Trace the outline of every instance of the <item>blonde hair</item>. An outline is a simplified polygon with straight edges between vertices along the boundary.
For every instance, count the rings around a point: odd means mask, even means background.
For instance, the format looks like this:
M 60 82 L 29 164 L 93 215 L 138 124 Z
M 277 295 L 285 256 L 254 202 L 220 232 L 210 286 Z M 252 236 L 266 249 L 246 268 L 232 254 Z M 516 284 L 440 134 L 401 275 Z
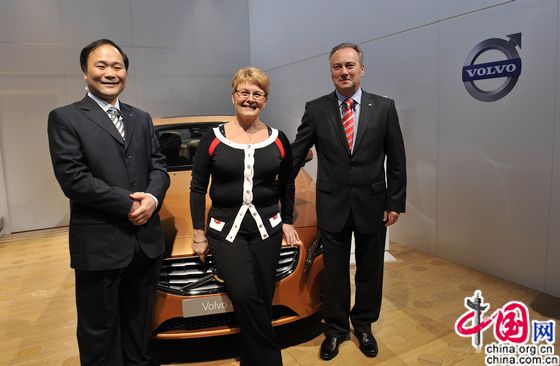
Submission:
M 270 82 L 268 76 L 261 70 L 255 67 L 249 67 L 251 66 L 242 68 L 235 73 L 232 80 L 231 84 L 232 88 L 232 94 L 236 91 L 239 84 L 246 82 L 252 83 L 256 85 L 263 90 L 266 96 L 268 96 L 270 87 Z

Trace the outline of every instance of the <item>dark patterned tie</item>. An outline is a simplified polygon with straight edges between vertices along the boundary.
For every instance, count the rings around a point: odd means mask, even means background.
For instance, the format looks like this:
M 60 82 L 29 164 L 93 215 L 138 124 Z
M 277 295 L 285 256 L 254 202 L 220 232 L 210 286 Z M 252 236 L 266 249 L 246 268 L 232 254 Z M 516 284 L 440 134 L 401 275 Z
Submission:
M 107 112 L 107 113 L 117 129 L 124 141 L 125 137 L 124 126 L 122 117 L 118 109 L 114 107 L 111 107 Z
M 343 103 L 344 108 L 342 116 L 342 121 L 344 129 L 347 139 L 350 150 L 352 150 L 353 141 L 354 133 L 354 118 L 352 108 L 354 102 L 352 98 L 347 98 Z

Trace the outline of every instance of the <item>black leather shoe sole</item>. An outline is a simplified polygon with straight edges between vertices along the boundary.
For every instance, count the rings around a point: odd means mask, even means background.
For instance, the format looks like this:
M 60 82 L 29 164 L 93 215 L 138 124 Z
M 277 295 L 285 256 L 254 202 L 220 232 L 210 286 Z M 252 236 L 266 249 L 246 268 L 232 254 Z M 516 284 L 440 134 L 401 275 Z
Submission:
M 320 354 L 320 358 L 323 360 L 327 361 L 332 359 L 336 357 L 338 354 L 339 353 L 338 348 L 336 350 L 331 353 L 325 353 L 321 352 Z
M 359 346 L 360 351 L 367 357 L 376 357 L 378 353 L 378 346 L 376 341 L 373 335 L 369 334 L 361 333 L 355 333 L 356 337 L 358 338 Z
M 359 348 L 360 350 L 365 356 L 370 357 L 372 358 L 377 356 L 377 349 L 369 349 L 369 347 L 364 346 L 360 345 Z
M 327 336 L 321 345 L 320 352 L 320 358 L 323 360 L 330 360 L 337 356 L 339 352 L 339 347 L 341 343 L 345 341 L 350 339 L 349 334 L 345 337 L 337 337 Z

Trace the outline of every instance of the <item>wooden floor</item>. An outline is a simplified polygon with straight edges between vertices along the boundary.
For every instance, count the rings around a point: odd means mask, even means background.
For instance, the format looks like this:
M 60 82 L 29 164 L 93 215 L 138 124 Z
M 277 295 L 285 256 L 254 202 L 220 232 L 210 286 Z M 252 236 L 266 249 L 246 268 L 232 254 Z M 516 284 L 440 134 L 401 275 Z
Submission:
M 277 329 L 278 340 L 281 345 L 284 365 L 447 365 L 484 365 L 483 353 L 476 353 L 471 346 L 471 339 L 458 337 L 454 331 L 455 319 L 465 311 L 463 298 L 472 296 L 475 290 L 481 290 L 485 300 L 494 309 L 512 300 L 522 301 L 529 307 L 531 320 L 560 319 L 560 299 L 552 297 L 423 253 L 392 243 L 390 252 L 397 258 L 396 262 L 386 263 L 382 312 L 380 321 L 374 324 L 373 331 L 379 343 L 379 356 L 372 360 L 360 354 L 355 337 L 341 345 L 339 354 L 333 361 L 325 362 L 319 359 L 318 350 L 323 338 L 320 317 L 316 316 Z M 73 272 L 69 267 L 66 229 L 53 230 L 11 235 L 0 239 L 0 365 L 79 365 L 75 331 L 74 283 Z M 239 342 L 238 335 L 198 340 L 153 342 L 151 349 L 156 364 L 197 365 L 237 365 L 236 352 Z M 484 343 L 493 341 L 492 332 L 484 332 Z M 557 323 L 555 344 L 557 354 L 560 327 Z

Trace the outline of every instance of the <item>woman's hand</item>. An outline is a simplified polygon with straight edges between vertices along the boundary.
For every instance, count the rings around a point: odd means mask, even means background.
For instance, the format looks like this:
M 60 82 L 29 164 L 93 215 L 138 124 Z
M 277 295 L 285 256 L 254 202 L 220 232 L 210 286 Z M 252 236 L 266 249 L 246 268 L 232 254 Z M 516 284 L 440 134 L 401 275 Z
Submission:
M 283 229 L 283 234 L 285 242 L 289 245 L 294 245 L 299 241 L 299 237 L 297 232 L 293 226 L 294 225 L 288 224 L 283 224 L 282 231 Z
M 199 256 L 200 260 L 204 262 L 205 261 L 205 257 L 208 252 L 208 241 L 205 234 L 204 230 L 195 229 L 193 233 L 193 240 L 191 246 L 195 254 Z

